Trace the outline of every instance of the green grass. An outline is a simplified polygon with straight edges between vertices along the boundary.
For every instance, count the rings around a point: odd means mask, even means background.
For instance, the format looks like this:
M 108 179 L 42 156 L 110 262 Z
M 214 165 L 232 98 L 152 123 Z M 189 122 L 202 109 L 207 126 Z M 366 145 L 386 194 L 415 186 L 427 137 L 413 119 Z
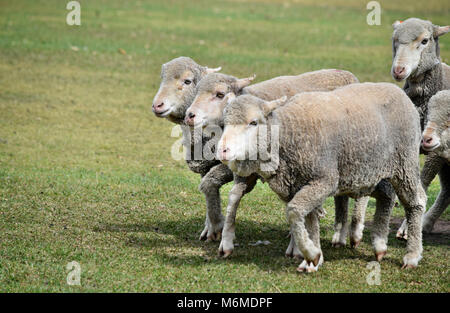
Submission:
M 205 203 L 197 188 L 199 177 L 190 172 L 184 162 L 170 158 L 170 145 L 178 139 L 170 137 L 172 124 L 153 116 L 150 110 L 152 99 L 158 87 L 161 64 L 179 55 L 191 56 L 200 64 L 223 67 L 223 71 L 237 76 L 256 74 L 259 81 L 276 76 L 332 67 L 350 70 L 363 81 L 392 81 L 389 72 L 391 57 L 391 22 L 413 16 L 430 19 L 437 24 L 448 23 L 450 4 L 440 1 L 382 1 L 382 26 L 366 25 L 366 1 L 271 1 L 128 1 L 81 1 L 81 26 L 66 26 L 66 0 L 12 1 L 0 0 L 0 292 L 88 292 L 111 291 L 184 292 L 449 292 L 449 234 L 424 239 L 424 257 L 419 268 L 409 271 L 399 270 L 406 245 L 390 235 L 388 256 L 381 264 L 382 286 L 370 286 L 366 283 L 367 263 L 373 260 L 369 230 L 364 233 L 364 241 L 357 250 L 331 248 L 334 216 L 332 198 L 325 202 L 328 214 L 320 223 L 325 263 L 317 274 L 300 276 L 295 270 L 298 263 L 283 256 L 288 243 L 284 205 L 266 185 L 259 184 L 242 202 L 238 214 L 236 240 L 239 244 L 230 260 L 217 258 L 218 243 L 204 243 L 197 240 L 204 221 Z M 66 285 L 66 263 L 76 261 L 82 265 L 81 287 Z M 450 34 L 441 38 L 442 60 L 450 62 Z M 428 191 L 430 206 L 439 189 L 437 179 Z M 271 240 L 271 245 L 254 247 L 247 245 L 258 240 Z M 368 222 L 372 220 L 375 205 L 371 200 L 367 215 Z M 223 187 L 223 205 L 230 186 Z M 400 217 L 404 211 L 397 207 L 393 215 Z M 448 209 L 441 219 L 450 220 Z M 124 48 L 126 56 L 117 52 Z

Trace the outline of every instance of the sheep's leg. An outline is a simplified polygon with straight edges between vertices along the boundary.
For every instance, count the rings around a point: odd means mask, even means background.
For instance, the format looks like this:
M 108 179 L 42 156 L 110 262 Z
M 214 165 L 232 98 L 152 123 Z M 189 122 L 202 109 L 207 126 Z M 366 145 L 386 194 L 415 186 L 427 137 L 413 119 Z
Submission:
M 427 198 L 426 194 L 419 179 L 419 175 L 414 175 L 414 171 L 409 171 L 400 177 L 396 177 L 392 179 L 392 183 L 399 198 L 405 209 L 405 213 L 407 222 L 408 235 L 407 248 L 407 252 L 403 259 L 403 264 L 402 268 L 410 268 L 417 267 L 421 258 L 422 248 L 422 224 L 423 214 L 425 210 Z M 412 166 L 408 167 L 406 163 L 405 168 L 414 169 Z M 420 171 L 417 165 L 417 174 Z
M 356 248 L 362 240 L 364 227 L 365 216 L 366 210 L 370 197 L 366 196 L 367 197 L 362 197 L 355 200 L 355 205 L 353 210 L 350 231 L 350 244 L 352 248 Z
M 258 178 L 255 174 L 248 177 L 242 177 L 235 175 L 234 184 L 229 194 L 225 222 L 222 234 L 222 239 L 219 248 L 219 255 L 226 257 L 232 254 L 234 247 L 233 241 L 235 237 L 235 221 L 237 209 L 240 201 L 244 195 L 252 190 L 256 184 Z
M 332 238 L 332 247 L 342 247 L 346 245 L 346 241 L 348 229 L 348 212 L 349 196 L 334 196 L 335 208 L 335 222 L 334 226 L 335 232 Z
M 423 233 L 430 233 L 432 230 L 435 223 L 445 210 L 450 204 L 450 166 L 446 164 L 441 169 L 439 173 L 440 181 L 440 186 L 441 188 L 438 196 L 431 208 L 424 214 L 423 221 Z
M 286 257 L 292 257 L 301 260 L 303 259 L 303 256 L 301 252 L 295 243 L 294 236 L 292 236 L 292 230 L 291 230 L 289 235 L 290 239 L 290 242 L 286 251 L 285 254 Z
M 306 220 L 308 215 L 314 210 L 321 207 L 327 196 L 333 193 L 336 184 L 333 185 L 333 180 L 327 177 L 322 180 L 312 182 L 299 190 L 288 204 L 286 210 L 287 219 L 291 227 L 292 234 L 296 245 L 302 253 L 307 264 L 312 263 L 315 267 L 319 264 L 322 253 L 320 247 L 316 245 L 313 240 L 315 237 L 308 234 L 307 224 Z
M 375 255 L 378 262 L 386 255 L 387 251 L 387 245 L 389 230 L 389 222 L 391 211 L 395 204 L 396 197 L 395 192 L 392 186 L 389 182 L 382 180 L 377 186 L 376 190 L 373 192 L 372 196 L 376 198 L 376 208 L 372 230 L 371 234 L 372 236 L 372 243 L 374 250 Z
M 420 175 L 423 187 L 425 189 L 425 193 L 432 181 L 441 170 L 445 163 L 443 159 L 434 153 L 429 153 L 426 157 L 424 165 Z M 400 227 L 397 232 L 396 237 L 401 240 L 407 240 L 407 224 L 405 219 Z
M 285 253 L 286 257 L 292 257 L 297 259 L 302 260 L 304 259 L 302 254 L 300 250 L 298 248 L 295 243 L 294 237 L 292 235 L 292 229 L 289 234 L 290 240 L 290 242 L 288 247 Z M 318 207 L 311 213 L 309 214 L 316 214 L 318 218 L 318 220 L 326 215 L 326 210 L 322 207 Z M 306 219 L 306 222 L 308 222 L 308 219 Z M 306 267 L 306 263 L 304 263 L 305 265 Z M 323 260 L 323 258 L 320 259 Z M 307 228 L 308 230 L 308 225 Z
M 233 180 L 233 175 L 226 165 L 222 164 L 219 164 L 210 169 L 208 173 L 202 178 L 199 188 L 204 194 L 206 199 L 206 205 L 207 209 L 205 227 L 200 236 L 200 240 L 217 240 L 223 228 L 224 218 L 221 211 L 221 202 L 219 189 L 223 185 Z
M 308 232 L 315 246 L 321 249 L 320 240 L 320 228 L 318 212 L 317 210 L 313 210 L 311 213 L 306 216 L 305 225 Z M 310 264 L 305 260 L 301 263 L 297 269 L 297 271 L 302 272 L 308 272 L 308 273 L 317 271 L 319 267 L 323 262 L 323 255 L 322 252 L 319 260 L 318 265 Z

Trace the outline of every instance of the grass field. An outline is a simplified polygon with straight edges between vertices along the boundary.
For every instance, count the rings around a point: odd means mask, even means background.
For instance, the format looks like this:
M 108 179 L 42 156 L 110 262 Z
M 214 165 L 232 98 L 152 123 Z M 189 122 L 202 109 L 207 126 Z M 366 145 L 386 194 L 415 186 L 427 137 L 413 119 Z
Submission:
M 317 274 L 301 275 L 295 271 L 298 262 L 284 257 L 288 231 L 283 204 L 267 186 L 260 184 L 241 202 L 237 223 L 237 247 L 231 259 L 223 260 L 217 257 L 218 243 L 198 242 L 198 235 L 203 226 L 205 207 L 204 199 L 198 190 L 199 177 L 188 170 L 184 162 L 170 158 L 170 147 L 177 139 L 170 136 L 172 124 L 151 114 L 151 101 L 158 87 L 161 64 L 180 55 L 190 56 L 202 65 L 222 66 L 224 72 L 239 76 L 257 75 L 257 82 L 279 75 L 294 74 L 324 68 L 339 68 L 352 71 L 363 81 L 393 81 L 390 75 L 392 21 L 413 16 L 425 18 L 443 26 L 449 23 L 450 3 L 442 0 L 382 1 L 381 26 L 367 26 L 366 1 L 345 0 L 321 1 L 194 1 L 152 0 L 145 1 L 81 0 L 81 26 L 66 26 L 66 0 L 0 1 L 0 292 L 134 292 L 450 292 L 449 263 L 450 232 L 425 237 L 424 257 L 418 269 L 405 271 L 400 269 L 406 243 L 395 240 L 396 226 L 392 226 L 387 257 L 381 263 L 381 286 L 371 286 L 366 283 L 367 263 L 373 260 L 369 230 L 365 231 L 363 243 L 356 250 L 331 248 L 334 214 L 332 199 L 326 202 L 327 216 L 320 222 L 325 264 Z M 66 285 L 66 263 L 76 260 L 81 266 L 81 286 Z M 442 60 L 450 63 L 450 34 L 440 39 Z M 437 179 L 428 191 L 430 207 L 439 191 Z M 258 240 L 270 240 L 270 245 L 253 247 L 248 245 Z M 371 200 L 366 219 L 372 221 L 374 204 Z M 404 214 L 400 207 L 393 212 L 397 220 Z M 447 224 L 450 219 L 448 209 L 441 219 Z M 230 186 L 223 187 L 223 205 Z

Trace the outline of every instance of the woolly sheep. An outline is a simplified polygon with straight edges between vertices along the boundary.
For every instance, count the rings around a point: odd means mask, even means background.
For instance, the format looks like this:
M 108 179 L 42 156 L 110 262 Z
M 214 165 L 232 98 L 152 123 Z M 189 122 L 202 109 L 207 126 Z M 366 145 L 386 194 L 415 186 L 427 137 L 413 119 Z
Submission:
M 434 25 L 430 22 L 415 18 L 410 18 L 402 22 L 397 21 L 393 25 L 394 30 L 392 38 L 393 46 L 393 60 L 391 70 L 392 76 L 398 81 L 406 80 L 404 90 L 418 109 L 421 117 L 421 127 L 424 128 L 427 112 L 427 106 L 430 98 L 440 90 L 450 89 L 450 67 L 440 61 L 440 52 L 438 38 L 450 31 L 450 26 L 441 27 Z
M 421 124 L 422 130 L 426 122 L 428 103 L 431 97 L 441 90 L 450 89 L 450 67 L 440 61 L 440 52 L 438 38 L 450 31 L 450 26 L 443 27 L 431 24 L 431 22 L 415 18 L 410 18 L 402 22 L 396 21 L 393 25 L 394 30 L 392 38 L 393 46 L 393 60 L 391 70 L 392 76 L 398 81 L 406 80 L 404 87 L 405 91 L 417 108 L 421 117 Z M 434 153 L 431 153 L 427 155 L 421 175 L 423 185 L 427 188 L 438 173 L 449 171 L 448 165 L 443 162 L 441 158 Z M 397 232 L 398 239 L 407 239 L 407 233 L 406 222 L 404 222 Z M 423 228 L 424 232 L 430 232 L 434 226 L 429 224 Z
M 265 101 L 250 95 L 239 96 L 225 108 L 224 131 L 217 147 L 218 157 L 238 175 L 247 176 L 256 173 L 262 177 L 283 201 L 287 203 L 286 214 L 296 244 L 305 258 L 306 267 L 300 266 L 299 270 L 316 271 L 323 260 L 320 244 L 318 218 L 310 213 L 320 206 L 328 196 L 342 195 L 356 197 L 372 195 L 377 199 L 372 239 L 377 261 L 386 254 L 390 212 L 394 204 L 396 193 L 405 208 L 409 230 L 409 239 L 407 243 L 407 252 L 403 259 L 403 268 L 416 267 L 421 258 L 422 248 L 421 221 L 426 202 L 426 195 L 420 183 L 419 170 L 420 118 L 412 102 L 400 88 L 390 83 L 364 83 L 350 85 L 328 92 L 313 92 L 301 93 L 293 97 L 284 105 L 285 99 Z M 280 140 L 266 145 L 271 146 L 279 143 L 279 153 L 266 160 L 260 157 L 249 158 L 253 150 L 242 142 L 259 142 L 258 132 L 265 130 L 269 133 L 269 139 L 278 130 Z
M 441 189 L 435 202 L 431 208 L 424 214 L 423 223 L 423 228 L 431 231 L 436 221 L 450 204 L 450 168 L 448 165 L 450 162 L 450 90 L 447 90 L 439 92 L 430 99 L 428 111 L 428 119 L 423 135 L 422 146 L 425 151 L 434 151 L 447 166 L 439 172 L 440 184 Z
M 300 92 L 333 90 L 344 85 L 359 82 L 351 72 L 331 69 L 310 72 L 295 76 L 281 76 L 249 86 L 254 77 L 239 79 L 235 77 L 219 73 L 207 74 L 197 86 L 197 93 L 193 102 L 186 112 L 185 123 L 191 126 L 203 128 L 213 125 L 223 126 L 223 110 L 226 104 L 225 96 L 246 94 L 250 94 L 266 100 L 274 100 L 284 95 L 290 97 Z M 233 241 L 235 237 L 235 217 L 238 204 L 243 195 L 246 185 L 246 178 L 235 178 L 235 185 L 230 193 L 222 239 L 219 249 L 219 253 L 226 257 L 231 254 L 234 248 Z M 335 227 L 335 233 L 332 240 L 332 245 L 337 247 L 345 246 L 348 229 L 348 196 L 335 197 L 336 212 Z M 356 247 L 362 239 L 365 211 L 369 197 L 364 197 L 356 201 L 354 213 L 351 224 L 350 241 L 352 247 Z M 300 253 L 296 247 L 292 237 L 291 241 L 286 251 L 286 255 L 299 257 Z M 257 178 L 253 174 L 248 179 L 253 185 Z
M 450 90 L 442 90 L 430 99 L 429 106 L 427 123 L 423 133 L 422 148 L 428 152 L 433 151 L 441 157 L 450 162 Z
M 160 87 L 153 100 L 152 109 L 154 113 L 157 117 L 165 118 L 174 123 L 178 124 L 182 124 L 187 109 L 194 99 L 197 85 L 200 80 L 209 73 L 213 73 L 219 71 L 221 67 L 212 69 L 199 65 L 189 57 L 178 57 L 162 65 Z M 233 174 L 228 168 L 215 159 L 210 160 L 206 159 L 196 159 L 193 154 L 197 147 L 206 145 L 211 138 L 204 137 L 199 143 L 193 140 L 194 134 L 186 127 L 182 127 L 183 133 L 183 142 L 190 152 L 189 157 L 186 161 L 189 167 L 192 171 L 201 175 L 202 179 L 199 188 L 205 195 L 207 208 L 206 213 L 205 226 L 200 235 L 200 240 L 216 240 L 223 227 L 223 222 L 224 218 L 221 211 L 221 205 L 219 189 L 223 185 L 233 180 Z

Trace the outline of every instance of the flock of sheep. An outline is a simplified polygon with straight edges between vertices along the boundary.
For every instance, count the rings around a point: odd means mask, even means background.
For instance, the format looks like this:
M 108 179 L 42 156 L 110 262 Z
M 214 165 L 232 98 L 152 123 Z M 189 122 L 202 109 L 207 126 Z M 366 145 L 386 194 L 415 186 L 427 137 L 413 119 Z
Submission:
M 405 210 L 406 219 L 397 233 L 397 237 L 407 240 L 407 252 L 403 259 L 403 268 L 416 267 L 422 256 L 422 231 L 430 233 L 435 222 L 450 203 L 450 67 L 440 61 L 438 37 L 450 31 L 450 26 L 441 27 L 420 19 L 412 18 L 393 24 L 393 58 L 391 74 L 397 81 L 406 80 L 403 90 L 390 83 L 360 83 L 351 72 L 332 69 L 315 71 L 295 76 L 282 76 L 252 85 L 253 77 L 240 79 L 220 73 L 221 68 L 213 69 L 199 65 L 187 57 L 180 57 L 162 65 L 160 88 L 154 99 L 152 108 L 155 115 L 183 126 L 184 144 L 188 151 L 186 159 L 189 168 L 202 176 L 199 188 L 206 198 L 206 215 L 205 226 L 200 236 L 200 240 L 216 240 L 221 237 L 219 252 L 224 257 L 230 256 L 234 248 L 236 212 L 241 198 L 253 189 L 258 179 L 269 184 L 270 188 L 286 203 L 286 214 L 290 227 L 290 242 L 285 255 L 304 259 L 297 269 L 302 272 L 315 272 L 324 261 L 320 245 L 319 219 L 323 212 L 322 205 L 327 197 L 333 196 L 335 203 L 335 233 L 332 240 L 333 246 L 344 246 L 349 234 L 351 247 L 356 247 L 362 239 L 365 211 L 370 196 L 377 200 L 372 233 L 372 243 L 378 262 L 386 253 L 391 211 L 398 197 Z M 425 214 L 427 197 L 425 190 L 438 173 L 440 178 L 441 190 L 434 204 Z M 222 214 L 219 188 L 232 180 L 234 184 L 229 194 L 225 218 Z M 276 148 L 276 154 L 254 157 L 254 147 L 268 149 Z M 198 157 L 194 152 L 209 144 L 214 157 Z M 347 221 L 349 197 L 356 199 L 350 226 Z M 419 152 L 428 154 L 421 173 L 419 166 Z M 205 129 L 215 126 L 220 130 L 220 137 Z M 264 132 L 277 141 L 261 140 Z

